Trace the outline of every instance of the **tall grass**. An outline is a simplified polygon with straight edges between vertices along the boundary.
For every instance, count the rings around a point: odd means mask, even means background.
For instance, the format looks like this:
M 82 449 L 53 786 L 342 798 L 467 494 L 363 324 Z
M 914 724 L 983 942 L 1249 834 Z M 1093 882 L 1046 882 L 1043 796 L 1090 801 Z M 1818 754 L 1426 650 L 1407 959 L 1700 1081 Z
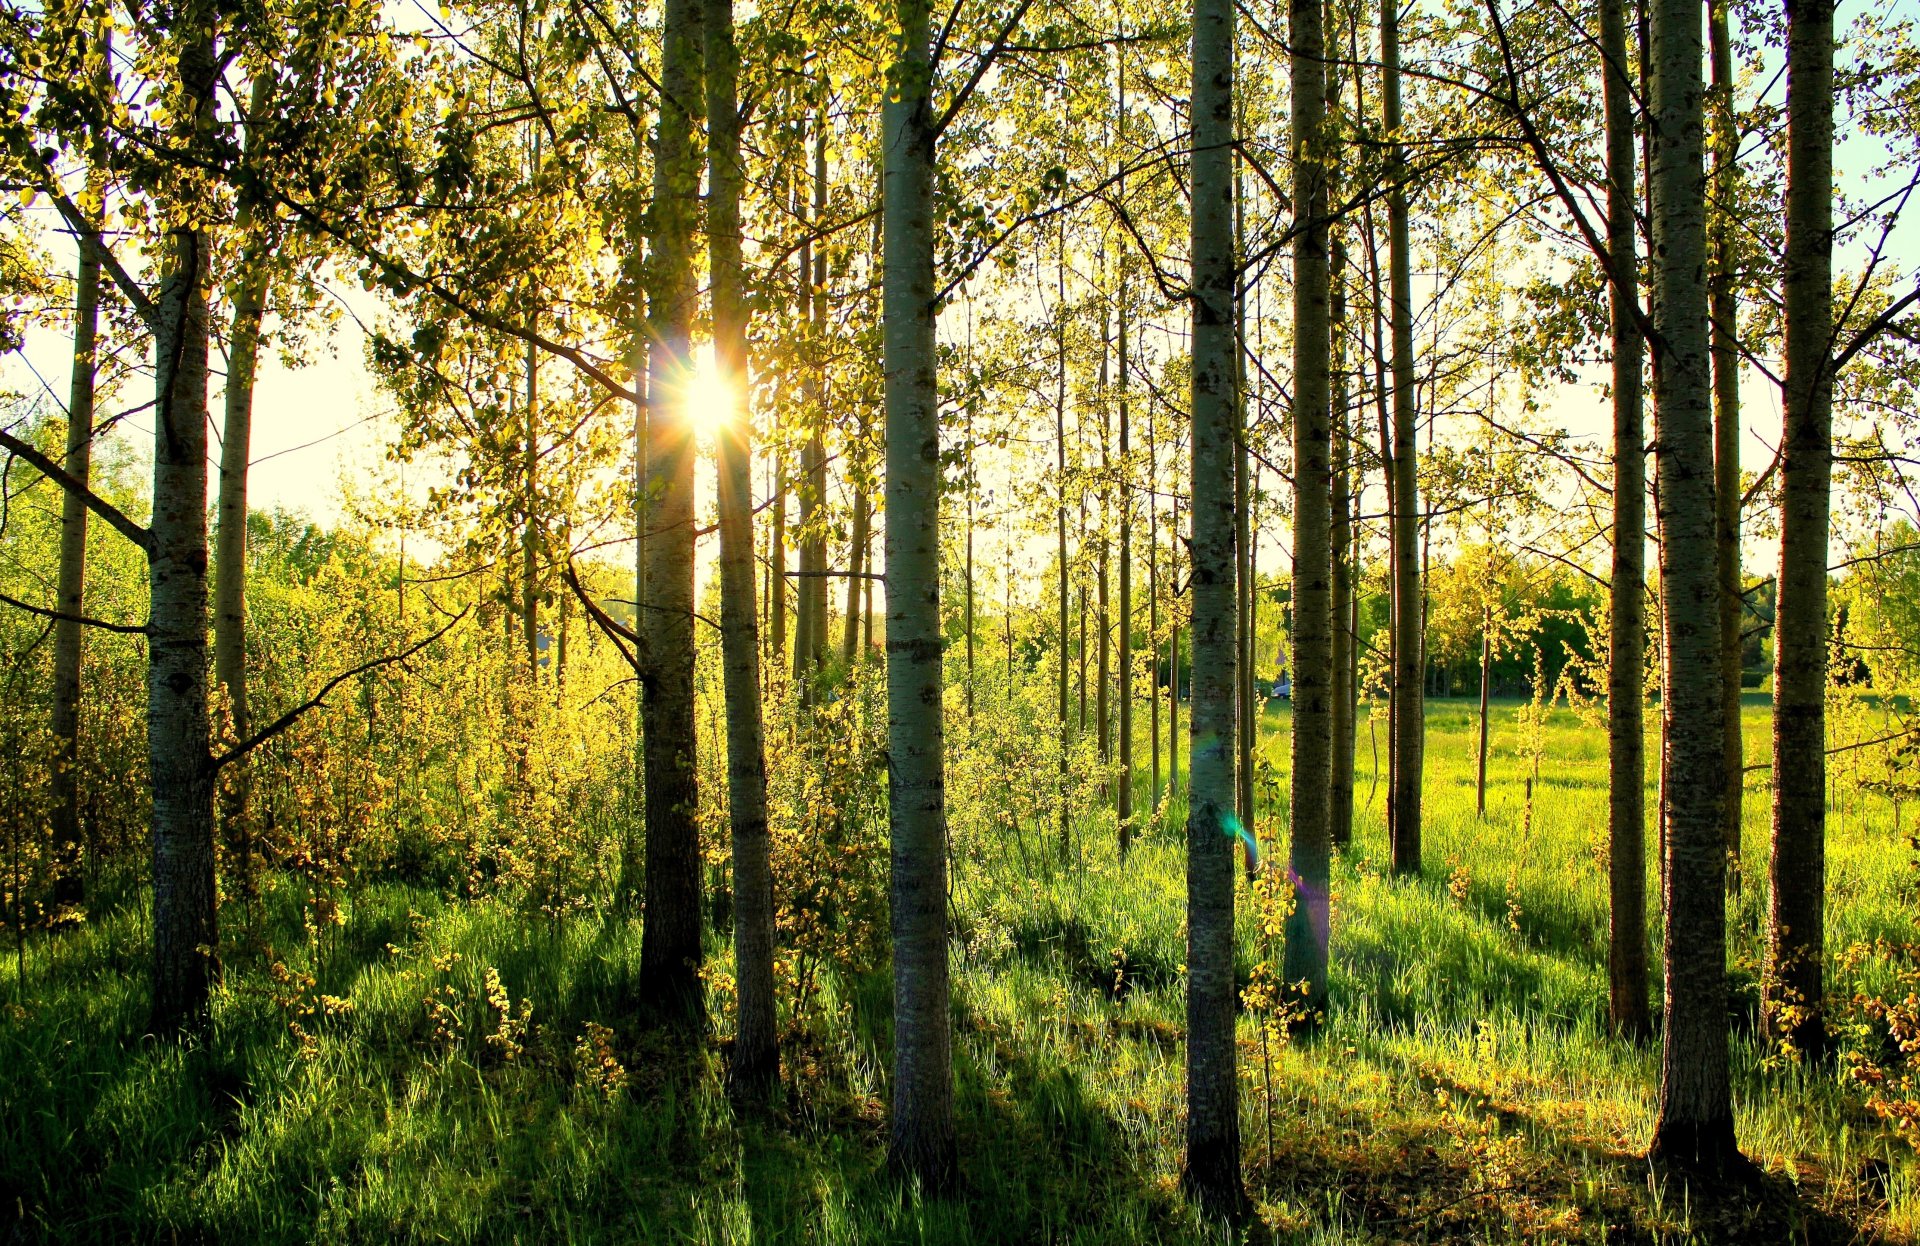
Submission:
M 1735 998 L 1737 1113 L 1743 1145 L 1776 1176 L 1772 1193 L 1738 1207 L 1710 1206 L 1653 1178 L 1641 1161 L 1653 1111 L 1658 1059 L 1605 1033 L 1605 739 L 1596 726 L 1560 710 L 1528 736 L 1513 705 L 1496 711 L 1487 821 L 1475 816 L 1472 717 L 1462 702 L 1432 704 L 1425 875 L 1391 881 L 1363 721 L 1355 846 L 1335 867 L 1332 1004 L 1326 1026 L 1305 1040 L 1242 1018 L 1243 1132 L 1260 1223 L 1238 1231 L 1200 1222 L 1181 1199 L 1184 804 L 1169 799 L 1120 862 L 1110 813 L 1077 816 L 1069 861 L 1039 847 L 1043 824 L 996 836 L 963 825 L 955 830 L 955 1054 L 965 1187 L 957 1199 L 927 1199 L 883 1171 L 890 996 L 884 969 L 828 977 L 807 1016 L 788 1019 L 785 1097 L 763 1109 L 731 1106 L 722 1091 L 729 941 L 713 935 L 709 981 L 720 1032 L 692 1049 L 631 1025 L 640 929 L 606 907 L 548 922 L 503 899 L 451 903 L 435 891 L 386 883 L 360 889 L 324 965 L 253 951 L 232 958 L 207 1037 L 184 1046 L 141 1038 L 147 941 L 137 893 L 81 929 L 29 944 L 22 977 L 9 956 L 0 981 L 0 1217 L 10 1240 L 953 1243 L 1822 1240 L 1862 1230 L 1908 1240 L 1920 1218 L 1912 1155 L 1864 1114 L 1841 1073 L 1785 1065 L 1756 1046 L 1744 997 Z M 1908 855 L 1883 801 L 1853 799 L 1829 846 L 1831 946 L 1915 934 Z M 1766 792 L 1747 792 L 1747 884 L 1734 902 L 1730 964 L 1749 983 L 1762 932 Z M 267 897 L 264 944 L 299 947 L 301 908 L 291 889 Z M 1285 857 L 1284 782 L 1268 787 L 1257 828 L 1269 854 Z M 1243 981 L 1278 949 L 1246 919 L 1237 951 Z M 1880 966 L 1842 956 L 1836 993 L 1872 988 Z M 1262 751 L 1284 779 L 1286 713 L 1269 711 Z M 1760 761 L 1765 723 L 1750 709 L 1747 736 Z

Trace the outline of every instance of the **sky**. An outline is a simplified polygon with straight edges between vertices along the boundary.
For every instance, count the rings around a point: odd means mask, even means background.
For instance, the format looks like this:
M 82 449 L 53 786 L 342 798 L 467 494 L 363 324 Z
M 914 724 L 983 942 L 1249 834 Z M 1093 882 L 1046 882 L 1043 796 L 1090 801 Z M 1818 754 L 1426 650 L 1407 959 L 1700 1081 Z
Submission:
M 256 379 L 249 492 L 254 509 L 284 507 L 330 525 L 343 518 L 343 484 L 368 481 L 397 433 L 391 405 L 378 392 L 365 359 L 365 334 L 351 316 L 343 316 L 328 335 L 316 338 L 306 359 L 289 364 L 276 349 L 261 356 Z M 42 328 L 28 331 L 24 352 L 0 361 L 0 387 L 64 407 L 69 385 L 69 340 L 66 334 Z M 34 210 L 56 272 L 72 272 L 73 250 L 69 237 L 56 231 L 53 210 L 45 204 Z M 153 430 L 149 411 L 125 416 L 116 435 L 147 452 Z M 150 399 L 144 379 L 135 379 L 129 389 L 101 405 L 100 419 Z M 224 360 L 216 349 L 210 424 L 213 456 L 218 454 L 220 388 L 224 379 Z

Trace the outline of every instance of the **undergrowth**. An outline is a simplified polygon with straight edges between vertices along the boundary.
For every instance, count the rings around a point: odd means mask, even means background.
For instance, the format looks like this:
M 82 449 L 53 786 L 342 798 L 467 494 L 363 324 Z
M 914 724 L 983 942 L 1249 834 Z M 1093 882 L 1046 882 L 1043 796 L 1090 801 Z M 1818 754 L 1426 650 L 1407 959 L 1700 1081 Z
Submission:
M 1390 881 L 1363 723 L 1356 846 L 1336 864 L 1331 1015 L 1311 1038 L 1273 1021 L 1259 989 L 1279 951 L 1243 889 L 1238 968 L 1248 999 L 1240 1033 L 1245 1167 L 1259 1219 L 1237 1229 L 1200 1221 L 1179 1193 L 1183 1071 L 1182 804 L 1167 800 L 1121 863 L 1110 816 L 1074 819 L 1063 864 L 1042 803 L 1003 802 L 1008 824 L 955 834 L 955 1068 L 964 1184 L 947 1198 L 900 1186 L 884 1169 L 890 995 L 881 950 L 818 945 L 786 975 L 782 1094 L 767 1105 L 729 1104 L 723 1082 L 731 965 L 723 931 L 708 940 L 712 1033 L 690 1045 L 634 1024 L 641 927 L 609 901 L 531 912 L 505 893 L 464 900 L 449 888 L 375 880 L 351 890 L 324 945 L 311 939 L 310 890 L 298 876 L 271 876 L 227 969 L 207 1036 L 184 1045 L 143 1037 L 147 943 L 141 893 L 129 890 L 82 926 L 35 940 L 0 979 L 0 1218 L 15 1241 L 929 1243 L 1910 1241 L 1920 1217 L 1913 1152 L 1863 1092 L 1858 1061 L 1810 1069 L 1761 1048 L 1735 991 L 1736 1108 L 1743 1147 L 1769 1174 L 1765 1188 L 1729 1201 L 1664 1183 L 1642 1161 L 1656 1095 L 1657 1053 L 1617 1043 L 1604 1029 L 1604 736 L 1568 712 L 1523 729 L 1511 707 L 1498 713 L 1488 822 L 1474 816 L 1471 717 L 1439 705 L 1431 738 L 1426 875 Z M 1861 800 L 1837 815 L 1830 858 L 1837 1000 L 1868 995 L 1896 980 L 1873 940 L 1915 940 L 1907 852 L 1887 809 Z M 1732 902 L 1735 983 L 1758 956 L 1764 889 L 1751 881 Z M 1748 791 L 1747 877 L 1764 877 L 1765 791 Z M 1843 1006 L 1857 1055 L 1891 1032 Z M 1285 856 L 1276 786 L 1259 832 L 1274 857 Z M 1284 766 L 1284 714 L 1268 713 L 1267 757 Z M 846 852 L 884 852 L 884 840 L 844 828 Z M 1552 759 L 1530 790 L 1531 748 Z

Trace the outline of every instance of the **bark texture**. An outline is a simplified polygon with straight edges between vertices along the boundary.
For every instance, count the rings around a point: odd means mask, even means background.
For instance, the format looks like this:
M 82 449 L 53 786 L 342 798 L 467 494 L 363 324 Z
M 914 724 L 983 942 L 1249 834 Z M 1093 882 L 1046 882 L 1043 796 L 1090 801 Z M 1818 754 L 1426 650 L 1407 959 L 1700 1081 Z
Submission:
M 1744 750 L 1740 713 L 1742 595 L 1739 361 L 1738 357 L 1735 225 L 1738 139 L 1733 110 L 1734 86 L 1728 0 L 1710 0 L 1708 25 L 1712 82 L 1710 113 L 1713 158 L 1710 212 L 1710 310 L 1714 408 L 1718 611 L 1723 711 L 1723 746 L 1726 792 L 1724 839 L 1729 858 L 1728 885 L 1739 890 L 1743 816 Z
M 50 727 L 55 741 L 54 769 L 51 778 L 53 830 L 57 872 L 54 895 L 56 905 L 77 906 L 86 898 L 83 870 L 84 834 L 80 816 L 78 771 L 85 628 L 78 618 L 84 615 L 88 512 L 83 495 L 71 490 L 63 491 L 56 607 L 69 617 L 54 621 L 54 690 Z M 101 234 L 92 230 L 78 236 L 72 366 L 63 470 L 83 486 L 89 486 L 95 403 L 101 261 Z
M 942 713 L 942 623 L 940 611 L 940 460 L 934 293 L 934 133 L 931 112 L 931 56 L 927 0 L 897 0 L 900 37 L 894 96 L 884 105 L 884 304 L 883 325 L 887 470 L 885 498 L 892 934 L 894 969 L 894 1057 L 889 1152 L 893 1168 L 932 1189 L 946 1189 L 956 1177 L 946 912 L 947 876 Z
M 648 499 L 645 588 L 640 613 L 650 659 L 643 690 L 646 871 L 640 992 L 643 1004 L 664 1020 L 699 1022 L 705 1002 L 698 978 L 701 955 L 702 895 L 696 809 L 693 600 L 694 538 L 693 490 L 694 442 L 683 398 L 692 368 L 690 337 L 696 298 L 692 245 L 700 166 L 692 135 L 693 112 L 700 100 L 701 24 L 698 0 L 669 0 L 663 21 L 662 98 L 655 143 L 655 167 L 648 264 Z
M 1334 648 L 1332 604 L 1329 273 L 1325 144 L 1325 47 L 1322 0 L 1291 0 L 1293 197 L 1294 445 L 1293 705 L 1290 866 L 1297 900 L 1286 929 L 1285 982 L 1305 987 L 1300 1002 L 1313 1015 L 1326 1006 L 1328 963 Z
M 149 758 L 152 788 L 153 957 L 151 1027 L 157 1033 L 202 1028 L 208 1019 L 209 991 L 219 969 L 208 693 L 207 613 L 208 609 L 207 448 L 209 239 L 189 210 L 167 229 L 166 264 L 155 335 L 156 383 L 148 691 Z M 183 100 L 176 126 L 184 143 L 203 152 L 209 144 L 214 113 L 216 6 L 191 0 L 166 12 L 167 34 L 175 50 Z
M 1332 676 L 1330 733 L 1329 844 L 1343 847 L 1351 842 L 1353 815 L 1356 711 L 1353 546 L 1350 479 L 1351 441 L 1348 426 L 1348 376 L 1345 366 L 1345 328 L 1347 311 L 1344 286 L 1345 252 L 1338 240 L 1330 241 L 1329 295 L 1330 433 L 1333 458 L 1331 470 L 1330 603 L 1332 630 L 1330 646 Z
M 1654 342 L 1656 504 L 1661 533 L 1660 588 L 1666 623 L 1665 664 L 1671 774 L 1666 800 L 1665 1015 L 1659 1107 L 1651 1150 L 1653 1157 L 1686 1168 L 1721 1171 L 1737 1160 L 1729 1080 L 1725 945 L 1724 761 L 1719 631 L 1703 149 L 1702 21 L 1699 6 L 1682 0 L 1651 0 L 1652 103 L 1649 178 L 1654 210 L 1651 279 Z
M 1611 562 L 1608 691 L 1609 783 L 1609 1019 L 1614 1032 L 1637 1043 L 1652 1038 L 1646 932 L 1644 680 L 1646 615 L 1644 598 L 1645 470 L 1643 399 L 1644 344 L 1638 317 L 1639 282 L 1633 86 L 1626 34 L 1626 0 L 1603 0 L 1600 9 L 1608 178 L 1607 216 L 1610 263 L 1611 382 L 1614 429 L 1613 549 Z
M 738 1092 L 758 1092 L 779 1079 L 773 959 L 774 919 L 755 591 L 752 485 L 752 419 L 746 407 L 748 347 L 740 214 L 743 179 L 737 85 L 739 65 L 731 0 L 702 0 L 709 149 L 708 242 L 716 368 L 735 404 L 720 431 L 718 483 L 723 665 L 727 728 L 729 813 L 731 822 L 733 926 L 738 1013 L 728 1078 Z
M 1785 364 L 1781 547 L 1775 639 L 1774 796 L 1765 1006 L 1768 1033 L 1817 1058 L 1828 1050 L 1824 1019 L 1825 703 L 1827 652 L 1827 568 L 1832 465 L 1833 5 L 1829 0 L 1788 0 L 1788 176 L 1783 290 L 1785 306 Z
M 1393 612 L 1391 863 L 1395 873 L 1417 873 L 1421 866 L 1424 729 L 1424 613 L 1417 539 L 1419 518 L 1409 225 L 1402 118 L 1397 0 L 1381 0 L 1383 115 L 1391 146 L 1388 151 L 1389 283 L 1393 441 L 1392 538 Z
M 1233 10 L 1230 0 L 1195 0 L 1193 47 L 1192 266 L 1192 562 L 1194 673 L 1188 839 L 1187 1101 L 1185 1183 L 1202 1206 L 1218 1215 L 1241 1216 L 1248 1205 L 1241 1174 L 1234 980 L 1234 800 L 1236 551 L 1233 483 L 1238 414 L 1233 227 Z

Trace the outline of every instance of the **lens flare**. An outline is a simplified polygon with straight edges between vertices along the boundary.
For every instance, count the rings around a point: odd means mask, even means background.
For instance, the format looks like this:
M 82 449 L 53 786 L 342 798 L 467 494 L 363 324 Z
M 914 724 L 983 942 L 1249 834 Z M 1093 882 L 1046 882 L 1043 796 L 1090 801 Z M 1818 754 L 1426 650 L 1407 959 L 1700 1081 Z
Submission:
M 1237 839 L 1246 845 L 1249 861 L 1253 869 L 1257 871 L 1261 865 L 1261 855 L 1257 839 L 1249 828 L 1242 824 L 1235 814 L 1230 812 L 1223 815 L 1222 828 L 1229 839 Z
M 682 396 L 683 410 L 695 436 L 704 444 L 712 445 L 718 435 L 735 420 L 740 399 L 729 379 L 721 375 L 711 344 L 704 344 L 695 351 L 693 369 L 688 377 Z

